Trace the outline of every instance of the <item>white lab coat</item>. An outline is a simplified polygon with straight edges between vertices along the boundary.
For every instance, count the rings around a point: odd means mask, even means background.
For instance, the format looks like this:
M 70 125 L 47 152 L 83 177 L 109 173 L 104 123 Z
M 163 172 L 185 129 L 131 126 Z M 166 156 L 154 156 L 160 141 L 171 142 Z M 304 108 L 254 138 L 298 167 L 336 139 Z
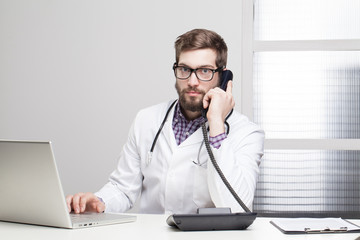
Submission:
M 156 134 L 171 103 L 171 102 L 160 104 L 141 110 L 137 115 L 131 127 L 127 141 L 119 158 L 117 167 L 111 175 L 109 181 L 96 195 L 102 198 L 106 206 L 106 212 L 123 212 L 131 208 L 139 196 L 139 209 L 141 213 L 195 213 L 198 207 L 231 207 L 232 212 L 244 212 L 230 193 L 218 175 L 212 164 L 204 145 L 202 145 L 203 139 L 201 127 L 178 146 L 176 143 L 172 127 L 172 122 L 175 106 L 171 111 L 156 143 L 150 164 L 147 164 L 148 154 Z M 264 133 L 260 128 L 238 112 L 234 111 L 227 121 L 230 126 L 230 133 L 222 143 L 219 149 L 212 148 L 215 158 L 224 174 L 243 202 L 251 209 L 259 170 L 260 160 L 263 154 L 263 147 Z

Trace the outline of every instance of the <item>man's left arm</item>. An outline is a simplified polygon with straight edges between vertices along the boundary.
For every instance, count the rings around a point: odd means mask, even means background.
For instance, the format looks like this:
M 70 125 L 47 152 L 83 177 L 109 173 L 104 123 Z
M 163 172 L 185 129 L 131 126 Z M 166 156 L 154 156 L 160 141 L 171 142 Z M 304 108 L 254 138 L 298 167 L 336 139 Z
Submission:
M 212 146 L 212 150 L 215 158 L 220 168 L 232 187 L 248 208 L 251 209 L 258 177 L 260 160 L 263 154 L 264 132 L 257 126 L 246 119 L 246 123 L 235 124 L 232 120 L 230 134 L 221 142 L 221 146 L 217 149 Z M 212 164 L 208 164 L 208 184 L 211 197 L 216 207 L 231 207 L 232 212 L 242 212 L 244 211 L 239 204 L 231 194 L 219 176 Z
M 232 187 L 246 206 L 251 209 L 258 177 L 260 160 L 263 154 L 264 133 L 258 126 L 251 122 L 244 116 L 234 111 L 232 115 L 229 119 L 230 133 L 223 139 L 225 131 L 225 119 L 235 104 L 232 92 L 232 81 L 228 81 L 226 92 L 220 88 L 215 88 L 208 91 L 203 100 L 203 106 L 208 109 L 207 115 L 210 131 L 209 130 L 210 142 L 215 158 L 220 168 Z M 231 207 L 233 212 L 243 212 L 243 209 L 231 194 L 219 176 L 212 164 L 208 164 L 208 185 L 211 197 L 216 207 Z

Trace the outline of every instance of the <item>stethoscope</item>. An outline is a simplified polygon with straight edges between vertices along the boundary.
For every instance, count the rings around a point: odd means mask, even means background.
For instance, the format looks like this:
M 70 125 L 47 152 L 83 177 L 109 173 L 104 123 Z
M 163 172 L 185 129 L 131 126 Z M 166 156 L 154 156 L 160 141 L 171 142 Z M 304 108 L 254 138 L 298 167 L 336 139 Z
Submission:
M 175 100 L 170 106 L 167 111 L 163 120 L 158 130 L 152 143 L 150 151 L 148 153 L 147 162 L 146 162 L 148 166 L 151 163 L 153 151 L 155 147 L 157 140 L 162 130 L 172 109 L 177 102 L 179 100 Z M 205 163 L 200 163 L 200 159 L 199 161 L 201 150 L 204 144 L 204 141 L 203 141 L 200 146 L 197 156 L 197 162 L 193 161 L 193 163 L 197 165 L 201 166 Z M 228 135 L 230 131 L 230 126 L 227 121 L 230 116 L 232 115 L 233 111 L 233 109 L 232 109 L 225 119 L 226 130 L 226 134 Z

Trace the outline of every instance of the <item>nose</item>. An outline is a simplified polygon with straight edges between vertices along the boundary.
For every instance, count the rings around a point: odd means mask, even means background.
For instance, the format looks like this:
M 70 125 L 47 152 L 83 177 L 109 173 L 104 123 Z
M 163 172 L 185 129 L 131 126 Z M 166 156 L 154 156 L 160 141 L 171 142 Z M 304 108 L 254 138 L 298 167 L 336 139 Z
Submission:
M 196 72 L 192 72 L 188 79 L 188 85 L 193 86 L 198 86 L 200 81 L 197 77 L 195 73 Z

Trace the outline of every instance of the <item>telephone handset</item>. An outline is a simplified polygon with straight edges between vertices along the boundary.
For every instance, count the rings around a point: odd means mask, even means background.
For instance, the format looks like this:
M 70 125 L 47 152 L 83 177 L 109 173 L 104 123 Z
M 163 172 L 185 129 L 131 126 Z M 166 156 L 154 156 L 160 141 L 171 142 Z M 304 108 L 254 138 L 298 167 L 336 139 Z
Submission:
M 220 88 L 222 88 L 225 92 L 226 90 L 226 89 L 228 81 L 233 80 L 233 75 L 231 71 L 230 70 L 226 70 L 221 73 L 221 77 Z
M 228 81 L 233 80 L 233 73 L 229 70 L 225 70 L 221 72 L 221 75 L 220 88 L 224 90 L 225 92 L 226 90 L 226 86 L 227 88 Z M 202 115 L 205 119 L 208 117 L 206 117 L 208 109 L 203 109 L 202 111 Z

